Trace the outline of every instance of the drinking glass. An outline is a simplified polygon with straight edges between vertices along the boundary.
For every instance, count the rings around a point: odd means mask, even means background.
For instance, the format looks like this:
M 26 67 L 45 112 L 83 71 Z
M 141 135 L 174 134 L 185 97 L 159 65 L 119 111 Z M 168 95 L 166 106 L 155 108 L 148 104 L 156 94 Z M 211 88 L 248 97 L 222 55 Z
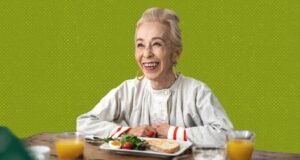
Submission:
M 226 160 L 226 151 L 225 147 L 219 146 L 196 146 L 198 145 L 192 147 L 192 148 L 194 160 Z
M 247 130 L 231 130 L 227 135 L 227 153 L 229 157 L 230 160 L 251 160 L 252 154 L 254 150 L 255 136 L 256 135 L 252 132 Z
M 184 155 L 177 156 L 172 158 L 172 160 L 193 160 L 193 159 L 192 155 L 188 154 Z
M 73 160 L 83 156 L 83 155 L 85 140 L 83 135 L 77 132 L 67 132 L 59 134 L 58 134 L 55 139 L 55 146 L 58 157 L 61 160 Z

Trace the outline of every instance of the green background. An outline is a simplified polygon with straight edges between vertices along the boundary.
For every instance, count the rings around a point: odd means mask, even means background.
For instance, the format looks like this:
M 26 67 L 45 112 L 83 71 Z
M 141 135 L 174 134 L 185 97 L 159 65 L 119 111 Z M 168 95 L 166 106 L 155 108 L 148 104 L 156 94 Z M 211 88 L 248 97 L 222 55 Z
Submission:
M 165 1 L 136 1 L 114 0 L 109 1 L 89 0 L 38 0 L 34 1 L 0 0 L 0 124 L 9 127 L 18 137 L 24 137 L 43 132 L 75 131 L 75 120 L 77 116 L 90 110 L 111 89 L 117 86 L 123 81 L 134 77 L 138 68 L 134 59 L 134 50 L 133 37 L 135 29 L 135 24 L 145 9 L 156 6 L 169 8 L 175 10 L 181 19 L 181 24 L 183 43 L 183 52 L 177 69 L 186 76 L 190 76 L 203 81 L 209 85 L 222 103 L 236 129 L 249 129 L 257 134 L 256 149 L 265 150 L 300 153 L 300 47 L 299 15 L 300 5 L 300 0 L 241 0 Z

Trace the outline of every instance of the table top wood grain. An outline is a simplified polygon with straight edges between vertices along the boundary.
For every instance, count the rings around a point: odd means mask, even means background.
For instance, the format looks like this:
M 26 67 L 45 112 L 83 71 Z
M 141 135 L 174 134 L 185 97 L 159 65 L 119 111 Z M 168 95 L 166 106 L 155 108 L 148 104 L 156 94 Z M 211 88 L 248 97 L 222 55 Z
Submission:
M 123 155 L 117 154 L 112 152 L 99 149 L 99 144 L 95 143 L 97 144 L 87 143 L 86 141 L 83 158 L 81 159 L 88 160 L 116 160 L 120 159 L 125 160 L 133 160 L 137 159 L 150 160 L 168 159 L 169 158 L 163 158 L 151 157 L 132 155 Z M 47 146 L 51 148 L 51 151 L 50 160 L 54 160 L 58 159 L 55 151 L 54 144 L 54 140 L 56 133 L 42 133 L 23 139 L 23 140 L 26 146 L 43 145 Z M 263 151 L 255 151 L 253 155 L 253 160 L 300 160 L 300 154 L 284 153 L 275 152 Z M 189 160 L 193 160 L 191 153 L 191 150 L 187 150 L 183 155 L 181 155 L 182 159 Z M 169 159 L 176 159 L 176 157 L 170 157 Z

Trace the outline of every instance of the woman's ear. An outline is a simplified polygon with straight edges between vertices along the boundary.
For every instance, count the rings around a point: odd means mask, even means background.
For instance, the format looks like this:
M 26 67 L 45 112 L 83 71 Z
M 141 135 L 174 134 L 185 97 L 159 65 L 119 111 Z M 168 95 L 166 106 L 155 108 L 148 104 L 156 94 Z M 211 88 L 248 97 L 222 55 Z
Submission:
M 173 61 L 177 62 L 179 59 L 181 54 L 181 50 L 177 49 L 175 52 L 175 53 L 173 57 Z

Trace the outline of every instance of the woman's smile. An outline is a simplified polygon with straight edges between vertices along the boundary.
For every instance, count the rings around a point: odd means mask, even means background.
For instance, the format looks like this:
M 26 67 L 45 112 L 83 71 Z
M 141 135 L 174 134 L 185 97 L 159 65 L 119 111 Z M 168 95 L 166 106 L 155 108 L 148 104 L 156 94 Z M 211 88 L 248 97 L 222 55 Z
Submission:
M 142 65 L 144 70 L 149 71 L 153 71 L 158 70 L 159 66 L 160 63 L 158 62 L 143 62 Z

